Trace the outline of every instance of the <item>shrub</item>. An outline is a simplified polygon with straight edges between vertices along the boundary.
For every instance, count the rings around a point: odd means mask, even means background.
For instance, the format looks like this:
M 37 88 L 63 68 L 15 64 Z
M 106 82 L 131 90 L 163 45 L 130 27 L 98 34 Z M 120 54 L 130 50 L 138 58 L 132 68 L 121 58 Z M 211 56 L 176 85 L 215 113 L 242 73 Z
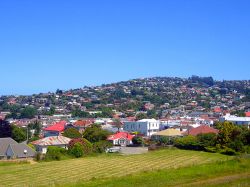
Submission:
M 88 155 L 88 154 L 92 153 L 93 149 L 93 147 L 91 143 L 87 140 L 83 138 L 77 138 L 79 139 L 74 139 L 69 142 L 69 152 L 71 152 L 71 150 L 74 146 L 76 143 L 80 143 L 82 146 L 84 155 Z
M 250 146 L 248 145 L 249 146 L 245 146 L 243 147 L 244 153 L 250 154 Z
M 108 141 L 103 140 L 103 141 L 96 142 L 93 144 L 93 148 L 94 152 L 98 153 L 102 153 L 106 151 L 106 149 L 112 147 L 112 143 Z
M 179 138 L 175 139 L 174 146 L 176 146 L 178 148 L 184 149 L 199 150 L 203 150 L 203 148 L 200 144 L 197 138 L 197 137 L 189 135 L 189 136 Z
M 206 152 L 216 153 L 218 151 L 216 147 L 206 147 L 204 148 Z
M 95 124 L 90 127 L 87 127 L 83 134 L 83 138 L 85 138 L 89 141 L 93 143 L 96 142 L 98 142 L 102 140 L 106 140 L 107 138 L 110 134 L 110 132 L 102 129 L 100 125 L 97 125 Z
M 79 142 L 78 142 L 74 144 L 70 151 L 71 154 L 77 158 L 82 157 L 84 153 L 83 150 L 83 145 Z
M 203 134 L 198 134 L 197 137 L 198 141 L 199 141 L 201 146 L 205 148 L 206 147 L 215 146 L 216 142 L 217 135 L 214 133 L 207 133 Z
M 232 156 L 230 155 L 236 155 L 237 154 L 236 151 L 233 150 L 233 149 L 226 147 L 222 150 L 221 151 L 220 153 L 223 154 Z
M 73 139 L 74 138 L 81 138 L 82 136 L 80 132 L 74 128 L 69 128 L 65 130 L 63 134 L 63 136 Z
M 55 160 L 61 160 L 63 155 L 66 154 L 66 150 L 63 148 L 58 147 L 54 146 L 49 146 L 47 150 L 47 152 L 45 158 L 46 161 Z
M 139 136 L 136 136 L 132 138 L 132 140 L 133 144 L 138 145 L 143 145 L 144 143 L 144 142 L 143 138 Z

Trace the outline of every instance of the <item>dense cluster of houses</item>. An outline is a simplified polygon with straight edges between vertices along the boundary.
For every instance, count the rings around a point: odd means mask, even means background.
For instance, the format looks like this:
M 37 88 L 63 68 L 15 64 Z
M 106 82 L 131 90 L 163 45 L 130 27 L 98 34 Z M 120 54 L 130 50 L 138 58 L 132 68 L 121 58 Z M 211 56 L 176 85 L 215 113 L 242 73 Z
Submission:
M 124 146 L 131 145 L 134 136 L 140 136 L 147 138 L 157 139 L 160 137 L 180 137 L 188 135 L 192 135 L 195 136 L 199 134 L 210 133 L 218 134 L 218 130 L 212 127 L 213 123 L 218 120 L 222 122 L 229 121 L 237 125 L 245 125 L 250 127 L 250 117 L 239 117 L 228 114 L 219 118 L 210 117 L 202 115 L 194 117 L 187 116 L 178 118 L 172 117 L 159 120 L 153 119 L 144 119 L 136 121 L 129 119 L 120 119 L 122 124 L 118 131 L 112 118 L 108 118 L 69 120 L 57 120 L 49 124 L 44 125 L 39 140 L 30 143 L 35 147 L 35 151 L 24 143 L 18 143 L 10 138 L 0 138 L 0 159 L 15 158 L 25 158 L 34 157 L 37 152 L 44 154 L 46 154 L 48 146 L 58 146 L 66 149 L 71 139 L 63 136 L 63 132 L 68 128 L 75 128 L 81 133 L 93 124 L 99 124 L 102 128 L 114 133 L 107 138 L 114 146 Z

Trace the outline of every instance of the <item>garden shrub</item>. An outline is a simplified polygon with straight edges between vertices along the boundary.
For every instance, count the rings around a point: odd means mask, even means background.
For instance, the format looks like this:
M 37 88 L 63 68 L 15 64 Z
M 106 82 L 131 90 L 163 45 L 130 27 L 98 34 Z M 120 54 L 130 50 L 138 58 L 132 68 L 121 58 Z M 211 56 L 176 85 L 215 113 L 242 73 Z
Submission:
M 46 161 L 55 160 L 61 160 L 63 155 L 67 154 L 65 149 L 63 148 L 58 147 L 54 146 L 49 146 L 47 149 L 47 154 L 46 152 L 45 159 Z
M 81 143 L 77 142 L 77 144 L 76 142 L 70 150 L 70 152 L 74 157 L 78 158 L 83 156 L 84 155 L 83 146 Z
M 71 152 L 71 150 L 74 146 L 76 143 L 80 143 L 82 146 L 84 155 L 86 155 L 91 154 L 93 150 L 93 146 L 92 145 L 89 141 L 84 138 L 79 138 L 75 139 L 72 139 L 69 143 L 69 152 Z
M 95 153 L 102 153 L 106 151 L 106 149 L 112 147 L 112 143 L 108 141 L 102 140 L 104 141 L 95 142 L 93 145 L 93 149 Z

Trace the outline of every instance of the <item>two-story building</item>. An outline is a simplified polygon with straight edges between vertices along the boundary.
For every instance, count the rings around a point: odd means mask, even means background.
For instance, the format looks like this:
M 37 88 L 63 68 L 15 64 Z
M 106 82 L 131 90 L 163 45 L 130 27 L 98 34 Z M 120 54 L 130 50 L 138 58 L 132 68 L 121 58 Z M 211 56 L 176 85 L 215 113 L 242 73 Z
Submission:
M 152 119 L 144 119 L 134 122 L 124 122 L 124 130 L 130 132 L 139 132 L 139 133 L 144 135 L 145 136 L 149 136 L 153 135 L 153 134 L 158 132 L 160 128 L 160 122 L 158 120 Z

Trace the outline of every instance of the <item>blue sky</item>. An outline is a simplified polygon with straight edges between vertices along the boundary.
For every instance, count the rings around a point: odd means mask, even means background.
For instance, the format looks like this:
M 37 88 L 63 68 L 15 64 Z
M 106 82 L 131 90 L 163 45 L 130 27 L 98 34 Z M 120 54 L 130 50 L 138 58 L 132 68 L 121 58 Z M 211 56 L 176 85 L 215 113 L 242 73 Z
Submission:
M 246 0 L 153 0 L 149 1 L 144 0 L 38 0 L 9 0 L 0 2 L 0 66 L 1 70 L 0 89 L 0 94 L 29 94 L 50 91 L 54 91 L 58 88 L 62 89 L 77 88 L 87 85 L 97 85 L 135 78 L 158 76 L 171 76 L 188 77 L 192 75 L 211 76 L 218 80 L 229 79 L 250 79 L 250 1 Z

